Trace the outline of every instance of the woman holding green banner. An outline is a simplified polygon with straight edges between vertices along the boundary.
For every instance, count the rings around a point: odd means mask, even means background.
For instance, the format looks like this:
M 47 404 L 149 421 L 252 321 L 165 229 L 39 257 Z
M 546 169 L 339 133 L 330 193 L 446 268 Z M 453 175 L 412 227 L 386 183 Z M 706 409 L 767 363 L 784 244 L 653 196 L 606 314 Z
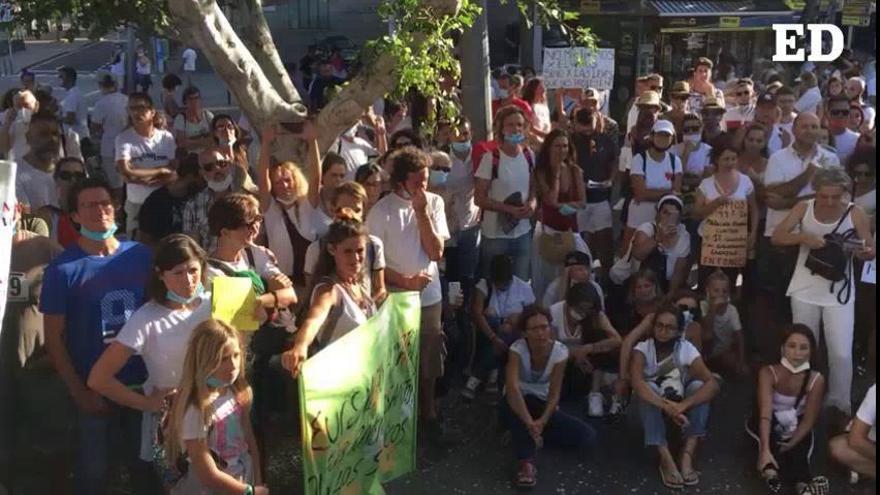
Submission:
M 535 452 L 544 444 L 561 447 L 584 449 L 594 446 L 596 439 L 596 431 L 583 421 L 562 411 L 558 407 L 562 384 L 569 353 L 565 345 L 553 339 L 550 326 L 551 318 L 548 309 L 535 305 L 529 305 L 523 311 L 517 325 L 518 333 L 524 337 L 511 344 L 506 371 L 506 393 L 500 407 L 501 420 L 511 433 L 515 452 L 519 465 L 515 483 L 520 488 L 533 488 L 536 483 Z
M 308 355 L 309 348 L 313 343 L 318 351 L 365 322 L 377 311 L 366 282 L 363 269 L 367 254 L 368 235 L 366 228 L 351 210 L 343 209 L 337 215 L 324 238 L 326 249 L 320 253 L 315 275 L 316 282 L 311 297 L 310 306 L 304 320 L 297 331 L 293 348 L 282 354 L 282 365 L 296 377 Z

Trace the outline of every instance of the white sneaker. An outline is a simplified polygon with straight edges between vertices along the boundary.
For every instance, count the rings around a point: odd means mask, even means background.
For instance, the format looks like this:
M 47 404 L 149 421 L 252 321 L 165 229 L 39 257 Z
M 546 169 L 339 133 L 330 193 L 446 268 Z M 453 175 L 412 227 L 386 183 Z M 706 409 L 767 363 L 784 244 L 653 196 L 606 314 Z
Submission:
M 467 399 L 472 400 L 476 397 L 476 392 L 481 383 L 481 380 L 473 376 L 470 376 L 465 384 L 465 388 L 460 393 Z
M 590 393 L 588 397 L 588 416 L 593 417 L 600 417 L 604 415 L 603 406 L 603 398 L 601 393 Z
M 625 410 L 625 406 L 621 398 L 616 395 L 612 397 L 611 405 L 608 414 L 614 416 L 622 414 Z
M 488 376 L 486 388 L 486 393 L 494 394 L 498 392 L 498 369 L 490 371 Z

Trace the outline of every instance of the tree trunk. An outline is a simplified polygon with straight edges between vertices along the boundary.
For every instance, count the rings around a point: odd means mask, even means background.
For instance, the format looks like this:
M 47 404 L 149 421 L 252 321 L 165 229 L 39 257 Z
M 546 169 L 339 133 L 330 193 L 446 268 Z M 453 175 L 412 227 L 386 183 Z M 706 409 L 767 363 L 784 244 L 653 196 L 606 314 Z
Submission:
M 489 74 L 490 68 L 487 17 L 486 0 L 479 0 L 482 11 L 468 30 L 464 32 L 461 43 L 462 63 L 462 104 L 464 113 L 470 121 L 474 141 L 492 139 L 492 118 L 489 103 L 491 99 Z

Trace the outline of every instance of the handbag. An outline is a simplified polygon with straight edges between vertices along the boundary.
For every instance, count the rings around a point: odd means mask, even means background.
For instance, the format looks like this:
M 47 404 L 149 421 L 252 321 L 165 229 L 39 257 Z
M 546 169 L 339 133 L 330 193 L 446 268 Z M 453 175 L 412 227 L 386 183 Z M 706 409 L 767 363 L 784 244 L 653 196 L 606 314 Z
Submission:
M 838 233 L 839 228 L 850 213 L 854 205 L 850 204 L 832 232 L 824 236 L 825 243 L 823 247 L 810 250 L 805 261 L 805 266 L 810 272 L 832 282 L 830 291 L 834 292 L 836 283 L 844 282 L 837 296 L 840 303 L 845 304 L 849 301 L 851 282 L 851 271 L 850 256 L 844 247 L 845 243 L 857 235 L 853 228 L 843 233 Z
M 565 256 L 575 250 L 576 241 L 573 232 L 568 231 L 551 233 L 543 231 L 538 238 L 538 247 L 539 255 L 545 260 L 550 263 L 557 264 L 563 263 Z

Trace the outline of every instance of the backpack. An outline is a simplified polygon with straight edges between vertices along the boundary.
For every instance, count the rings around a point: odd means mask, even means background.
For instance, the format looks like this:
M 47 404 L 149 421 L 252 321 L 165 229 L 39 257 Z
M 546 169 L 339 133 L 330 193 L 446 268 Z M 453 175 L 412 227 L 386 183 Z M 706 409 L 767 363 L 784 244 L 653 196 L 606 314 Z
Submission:
M 493 181 L 497 179 L 500 165 L 500 149 L 497 147 L 491 150 L 492 156 L 492 171 L 491 180 Z M 523 153 L 528 164 L 528 169 L 530 176 L 534 169 L 534 158 L 530 149 L 526 147 L 523 148 Z

